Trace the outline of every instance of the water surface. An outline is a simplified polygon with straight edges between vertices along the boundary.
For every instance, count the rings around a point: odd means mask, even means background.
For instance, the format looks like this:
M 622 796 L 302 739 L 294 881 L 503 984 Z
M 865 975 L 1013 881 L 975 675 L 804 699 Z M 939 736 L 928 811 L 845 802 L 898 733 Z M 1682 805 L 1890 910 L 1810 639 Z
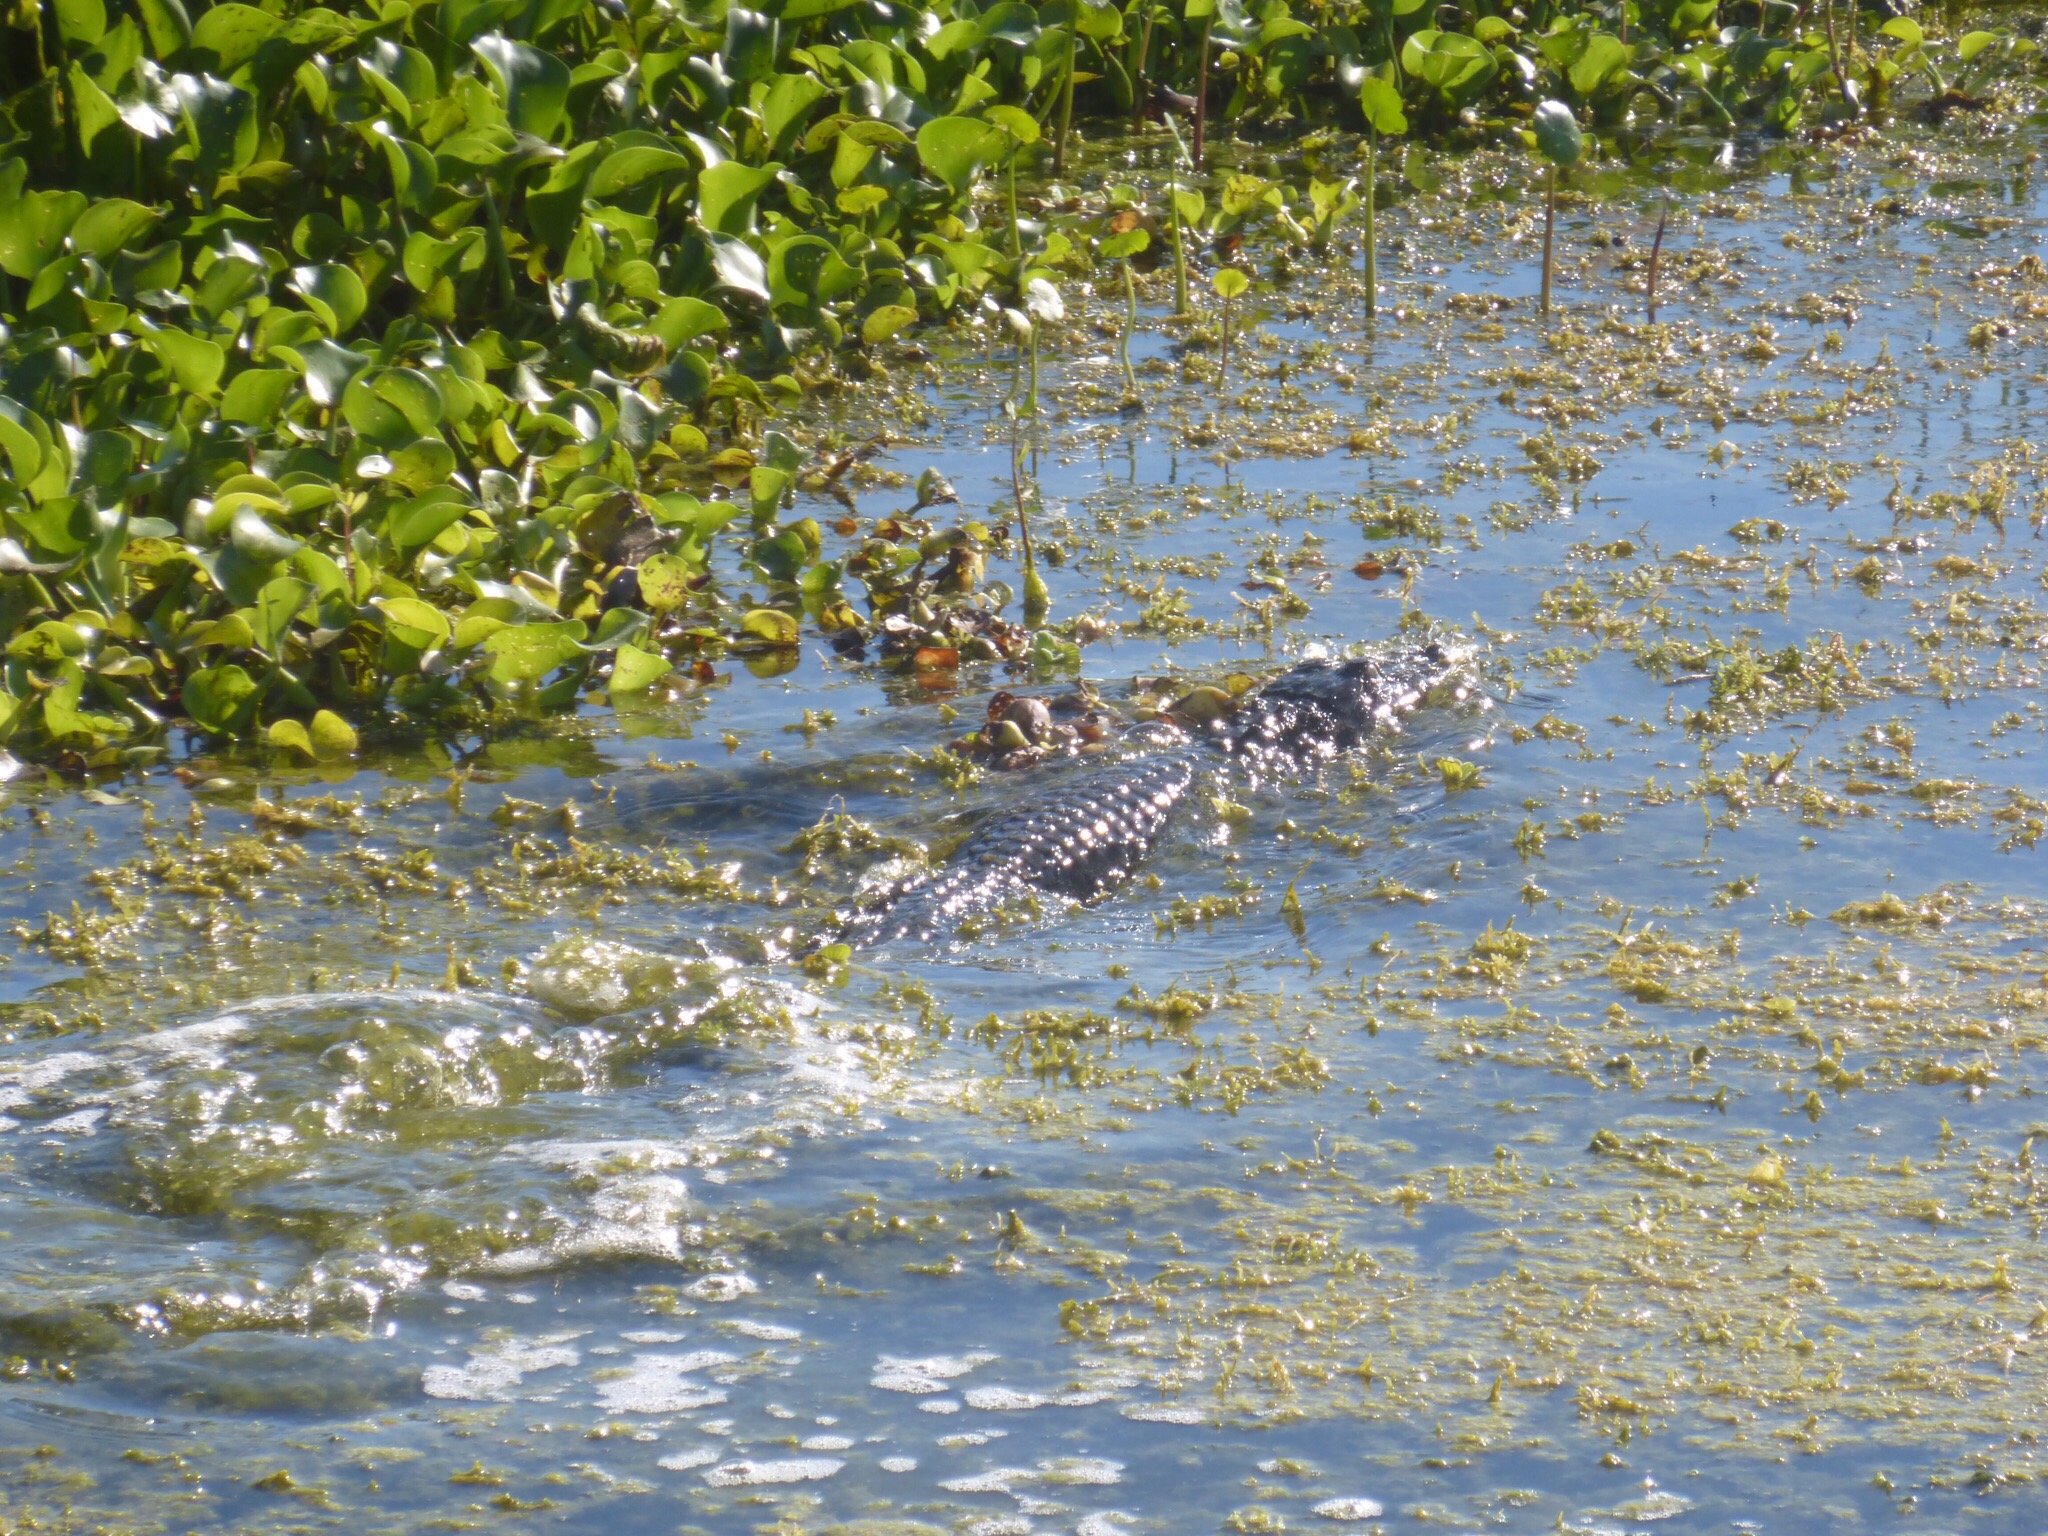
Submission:
M 0 966 L 0 1505 L 49 1529 L 797 1531 L 1572 1530 L 2039 1530 L 2037 1412 L 2048 1385 L 2048 1193 L 2034 1167 L 2048 1015 L 2041 684 L 2044 320 L 2039 127 L 1983 126 L 1922 142 L 1674 151 L 1659 328 L 1640 320 L 1656 197 L 1646 177 L 1590 176 L 1564 227 L 1563 310 L 1546 329 L 1533 314 L 1535 213 L 1513 161 L 1456 162 L 1390 219 L 1387 310 L 1366 327 L 1349 254 L 1288 262 L 1219 380 L 1216 352 L 1150 314 L 1137 350 L 1148 410 L 1125 416 L 1113 348 L 1081 292 L 1026 445 L 1057 617 L 1092 616 L 1080 671 L 1128 713 L 1169 677 L 1212 680 L 1391 635 L 1411 609 L 1482 641 L 1478 693 L 1316 781 L 1201 804 L 1146 878 L 1103 906 L 812 970 L 770 959 L 891 853 L 950 836 L 1056 767 L 951 780 L 932 752 L 979 722 L 989 693 L 1075 686 L 991 666 L 920 679 L 808 644 L 781 676 L 723 661 L 714 684 L 635 708 L 391 752 L 331 779 L 216 758 L 88 790 L 15 778 L 0 827 L 14 937 Z M 802 421 L 807 436 L 894 439 L 850 489 L 863 521 L 903 508 L 929 466 L 993 521 L 1012 506 L 1008 351 L 992 328 Z

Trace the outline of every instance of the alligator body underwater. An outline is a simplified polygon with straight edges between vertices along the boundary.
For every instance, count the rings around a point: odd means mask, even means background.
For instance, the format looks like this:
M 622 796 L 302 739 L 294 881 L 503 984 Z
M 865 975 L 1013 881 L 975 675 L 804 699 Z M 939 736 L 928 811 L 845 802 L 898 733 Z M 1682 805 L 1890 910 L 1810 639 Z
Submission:
M 1170 828 L 1180 807 L 1205 775 L 1233 775 L 1252 785 L 1301 775 L 1397 730 L 1399 720 L 1461 672 L 1467 648 L 1433 640 L 1391 646 L 1354 659 L 1302 662 L 1246 696 L 1230 714 L 1195 732 L 1151 725 L 1134 734 L 1134 755 L 1074 773 L 1041 797 L 983 822 L 942 868 L 897 883 L 848 917 L 836 938 L 858 949 L 903 939 L 929 942 L 965 920 L 1038 892 L 1087 903 L 1105 895 L 1133 876 Z

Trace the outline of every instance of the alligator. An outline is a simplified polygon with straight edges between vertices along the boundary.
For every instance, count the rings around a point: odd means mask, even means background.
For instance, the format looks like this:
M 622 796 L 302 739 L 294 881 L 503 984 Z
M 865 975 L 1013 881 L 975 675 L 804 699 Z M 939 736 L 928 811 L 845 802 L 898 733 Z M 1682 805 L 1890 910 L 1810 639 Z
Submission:
M 1089 903 L 1109 894 L 1135 874 L 1175 821 L 1176 813 L 1203 779 L 1241 779 L 1247 787 L 1297 777 L 1398 730 L 1400 718 L 1461 675 L 1470 648 L 1436 638 L 1392 644 L 1355 658 L 1305 660 L 1247 694 L 1226 712 L 1198 727 L 1154 721 L 1133 729 L 1112 761 L 1073 772 L 1044 795 L 981 823 L 943 866 L 893 883 L 843 917 L 829 941 L 860 949 L 902 940 L 929 942 L 953 931 L 963 922 L 1039 893 Z

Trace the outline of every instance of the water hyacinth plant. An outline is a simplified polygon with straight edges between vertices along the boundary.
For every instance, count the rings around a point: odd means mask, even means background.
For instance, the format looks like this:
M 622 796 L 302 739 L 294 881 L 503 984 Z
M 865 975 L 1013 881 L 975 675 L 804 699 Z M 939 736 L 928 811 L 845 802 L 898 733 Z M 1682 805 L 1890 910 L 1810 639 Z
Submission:
M 1131 267 L 1131 259 L 1149 249 L 1150 237 L 1135 209 L 1124 207 L 1113 214 L 1099 248 L 1101 257 L 1117 262 L 1121 275 L 1126 307 L 1125 319 L 1118 336 L 1119 358 L 1125 390 L 1122 408 L 1133 409 L 1141 405 L 1136 377 L 1131 363 L 1130 342 L 1139 320 L 1135 282 Z
M 1249 279 L 1245 272 L 1235 267 L 1221 267 L 1212 275 L 1212 288 L 1221 301 L 1219 389 L 1227 388 L 1233 335 L 1232 302 L 1248 290 Z
M 1570 109 L 1559 101 L 1545 101 L 1537 107 L 1532 120 L 1532 135 L 1535 145 L 1547 163 L 1540 299 L 1541 312 L 1547 316 L 1551 311 L 1555 222 L 1558 179 L 1561 169 L 1576 163 L 1583 151 L 1583 134 Z
M 1364 175 L 1363 179 L 1365 305 L 1368 318 L 1377 312 L 1377 244 L 1375 224 L 1378 140 L 1383 136 L 1404 134 L 1408 127 L 1398 91 L 1390 82 L 1378 76 L 1368 76 L 1359 89 L 1359 103 L 1366 119 Z

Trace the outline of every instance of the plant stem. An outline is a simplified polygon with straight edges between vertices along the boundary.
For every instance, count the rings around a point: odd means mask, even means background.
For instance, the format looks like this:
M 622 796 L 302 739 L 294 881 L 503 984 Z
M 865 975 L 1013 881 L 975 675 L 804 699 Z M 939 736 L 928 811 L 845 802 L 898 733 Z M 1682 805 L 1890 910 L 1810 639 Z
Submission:
M 1219 394 L 1228 387 L 1228 379 L 1232 333 L 1231 318 L 1231 300 L 1224 296 L 1222 303 L 1222 328 L 1219 379 Z
M 1205 168 L 1205 152 L 1210 40 L 1214 11 L 1203 19 L 1198 51 L 1196 97 L 1193 132 L 1193 162 L 1198 171 Z
M 1364 203 L 1365 278 L 1366 291 L 1365 303 L 1368 319 L 1376 315 L 1377 265 L 1375 236 L 1376 168 L 1377 132 L 1368 125 Z
M 1133 99 L 1131 113 L 1130 131 L 1134 136 L 1140 131 L 1148 95 L 1147 67 L 1155 17 L 1153 11 L 1148 8 L 1142 24 L 1132 81 Z
M 1169 202 L 1175 273 L 1175 302 L 1174 313 L 1177 318 L 1184 317 L 1189 313 L 1189 296 L 1181 216 L 1177 197 L 1178 187 L 1178 159 L 1169 178 Z M 1176 131 L 1176 152 L 1179 147 Z
M 1027 413 L 1035 419 L 1038 413 L 1039 387 L 1039 322 L 1034 318 L 1031 329 L 1029 345 L 1029 382 L 1027 406 Z
M 55 133 L 55 149 L 59 164 L 65 167 L 68 175 L 72 164 L 70 124 L 74 114 L 69 109 L 66 75 L 67 54 L 55 5 L 36 6 L 35 36 L 38 77 L 50 83 Z M 45 37 L 46 28 L 54 45 L 54 50 L 46 48 Z
M 1042 624 L 1049 611 L 1049 592 L 1037 568 L 1022 488 L 1022 456 L 1019 421 L 1013 417 L 1011 442 L 1013 498 L 1019 526 L 1024 568 L 1023 595 L 1023 613 L 1027 627 L 1035 627 Z
M 1011 262 L 1021 267 L 1021 236 L 1017 213 L 1016 188 L 1016 162 L 1020 146 L 1013 142 L 1008 164 L 1008 205 Z M 1021 269 L 1017 277 L 1021 283 Z
M 1127 404 L 1135 405 L 1139 403 L 1139 393 L 1130 357 L 1130 340 L 1138 321 L 1135 287 L 1130 260 L 1126 257 L 1121 263 L 1127 306 L 1126 325 L 1120 337 L 1120 355 L 1127 391 Z
M 1552 162 L 1548 171 L 1541 282 L 1541 311 L 1547 318 L 1551 308 L 1554 224 L 1555 220 L 1558 167 Z
M 1823 0 L 1823 13 L 1832 71 L 1834 75 L 1838 92 L 1843 98 L 1845 105 L 1849 103 L 1849 82 L 1844 72 L 1842 56 L 1835 25 L 1835 8 L 1833 0 Z
M 505 244 L 503 227 L 494 189 L 484 181 L 484 201 L 487 220 L 487 241 L 494 261 L 501 302 L 508 311 L 513 307 L 515 296 L 515 280 Z
M 1072 9 L 1067 26 L 1067 42 L 1059 126 L 1054 149 L 1053 174 L 1058 177 L 1064 174 L 1072 115 L 1078 45 L 1079 0 L 1069 0 Z
M 1647 320 L 1652 325 L 1656 324 L 1657 301 L 1657 288 L 1661 250 L 1667 228 L 1669 204 L 1668 195 L 1660 211 L 1660 217 L 1654 237 L 1649 261 L 1647 279 Z

